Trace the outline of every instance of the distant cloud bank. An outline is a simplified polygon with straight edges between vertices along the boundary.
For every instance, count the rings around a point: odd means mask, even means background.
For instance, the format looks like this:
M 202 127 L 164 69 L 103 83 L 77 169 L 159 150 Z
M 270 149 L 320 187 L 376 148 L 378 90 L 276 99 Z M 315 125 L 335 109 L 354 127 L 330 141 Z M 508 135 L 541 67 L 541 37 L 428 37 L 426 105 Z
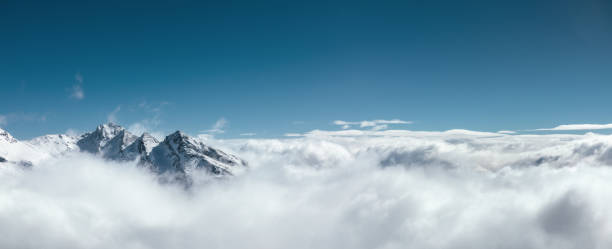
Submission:
M 535 130 L 542 131 L 561 131 L 582 130 L 597 130 L 608 129 L 612 129 L 612 124 L 568 124 L 566 125 L 561 125 L 551 128 L 543 128 L 537 129 Z

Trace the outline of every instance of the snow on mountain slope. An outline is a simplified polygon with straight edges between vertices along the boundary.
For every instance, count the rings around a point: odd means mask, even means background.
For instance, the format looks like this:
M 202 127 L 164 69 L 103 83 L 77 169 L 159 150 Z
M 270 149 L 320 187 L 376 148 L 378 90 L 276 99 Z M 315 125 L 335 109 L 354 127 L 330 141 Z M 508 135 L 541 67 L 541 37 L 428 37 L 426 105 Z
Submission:
M 49 157 L 49 154 L 26 142 L 19 141 L 13 137 L 7 132 L 1 129 L 0 130 L 0 157 L 2 158 L 0 163 L 14 163 L 19 164 L 25 166 L 31 166 L 32 164 Z
M 134 136 L 128 132 L 126 132 L 124 128 L 116 124 L 112 123 L 109 123 L 100 125 L 92 132 L 87 133 L 82 135 L 78 141 L 77 144 L 81 151 L 89 152 L 95 154 L 107 152 L 116 152 L 124 148 L 126 142 L 135 140 Z M 114 140 L 112 139 L 119 135 L 121 138 Z
M 61 134 L 56 134 L 54 135 L 47 135 L 39 137 L 33 139 L 28 141 L 28 143 L 40 150 L 48 153 L 54 156 L 60 155 L 68 152 L 79 151 L 79 147 L 77 145 L 78 138 L 72 136 Z
M 9 134 L 9 133 L 4 130 L 0 128 L 0 142 L 15 143 L 18 141 Z
M 47 135 L 35 138 L 26 142 L 17 141 L 7 132 L 0 129 L 0 160 L 31 162 L 35 164 L 44 158 L 60 156 L 66 153 L 81 151 L 98 155 L 106 159 L 120 161 L 137 161 L 141 165 L 148 167 L 154 171 L 160 173 L 178 174 L 180 179 L 187 179 L 197 169 L 217 176 L 232 175 L 237 171 L 246 166 L 246 162 L 237 157 L 206 145 L 182 132 L 178 131 L 166 137 L 162 143 L 146 132 L 139 137 L 132 134 L 118 124 L 109 123 L 100 125 L 93 131 L 77 137 L 65 135 Z
M 159 141 L 153 137 L 148 133 L 144 133 L 125 148 L 121 153 L 121 158 L 124 160 L 130 160 L 130 161 L 138 159 L 140 160 L 140 163 L 150 162 L 149 158 L 149 154 L 153 149 L 153 148 L 159 144 Z
M 189 175 L 195 170 L 203 169 L 215 175 L 231 175 L 234 171 L 246 166 L 246 162 L 234 156 L 208 146 L 178 130 L 177 132 L 167 136 L 164 141 L 154 148 L 150 154 L 150 160 L 155 170 L 160 173 L 164 173 L 168 172 Z

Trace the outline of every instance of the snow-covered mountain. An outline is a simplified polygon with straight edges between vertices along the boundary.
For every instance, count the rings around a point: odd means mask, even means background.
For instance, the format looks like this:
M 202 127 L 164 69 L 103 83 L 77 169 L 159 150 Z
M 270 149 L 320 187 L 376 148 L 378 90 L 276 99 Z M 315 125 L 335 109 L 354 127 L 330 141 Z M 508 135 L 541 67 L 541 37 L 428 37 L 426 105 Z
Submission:
M 0 128 L 0 142 L 12 143 L 16 143 L 17 141 L 16 139 L 12 137 L 9 133 L 4 130 Z
M 234 156 L 208 146 L 197 140 L 188 136 L 180 130 L 166 137 L 158 146 L 154 147 L 149 155 L 150 161 L 157 171 L 161 173 L 168 172 L 181 172 L 187 174 L 195 170 L 204 169 L 216 175 L 232 174 L 232 171 L 237 167 L 246 166 L 246 162 Z
M 31 166 L 32 162 L 36 162 L 42 160 L 47 157 L 47 153 L 43 152 L 39 149 L 27 142 L 22 142 L 17 140 L 4 130 L 0 129 L 0 163 L 12 163 L 21 165 L 26 166 Z
M 78 139 L 77 137 L 61 134 L 54 134 L 52 135 L 46 135 L 38 137 L 28 141 L 32 146 L 50 154 L 52 156 L 57 156 L 67 152 L 79 151 L 79 148 L 77 144 Z
M 161 143 L 147 132 L 139 136 L 134 135 L 119 125 L 112 123 L 100 125 L 93 131 L 77 137 L 66 135 L 47 135 L 35 138 L 29 141 L 22 142 L 15 139 L 7 132 L 0 129 L 0 162 L 16 162 L 23 161 L 35 164 L 44 158 L 60 156 L 65 153 L 78 151 L 95 154 L 109 160 L 124 161 L 137 161 L 141 165 L 145 166 L 160 174 L 178 174 L 180 178 L 188 177 L 197 170 L 203 170 L 208 173 L 219 176 L 231 175 L 237 170 L 246 167 L 247 163 L 235 156 L 214 148 L 210 147 L 180 131 L 170 134 Z

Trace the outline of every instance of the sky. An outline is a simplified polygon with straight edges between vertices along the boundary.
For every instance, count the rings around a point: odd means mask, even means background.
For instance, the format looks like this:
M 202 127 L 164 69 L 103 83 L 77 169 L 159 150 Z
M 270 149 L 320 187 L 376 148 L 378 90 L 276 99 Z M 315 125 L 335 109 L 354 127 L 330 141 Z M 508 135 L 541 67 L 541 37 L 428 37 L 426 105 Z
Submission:
M 192 134 L 205 133 L 227 138 L 247 136 L 274 137 L 316 129 L 340 130 L 353 121 L 347 128 L 431 130 L 466 129 L 484 131 L 543 129 L 572 124 L 612 124 L 612 61 L 612 2 L 603 0 L 575 1 L 309 1 L 305 3 L 290 1 L 178 1 L 135 3 L 120 1 L 91 2 L 75 1 L 48 2 L 2 1 L 0 7 L 0 126 L 18 138 L 26 139 L 49 133 L 86 132 L 103 122 L 113 121 L 135 130 L 165 133 L 180 129 Z M 386 121 L 363 126 L 361 121 Z

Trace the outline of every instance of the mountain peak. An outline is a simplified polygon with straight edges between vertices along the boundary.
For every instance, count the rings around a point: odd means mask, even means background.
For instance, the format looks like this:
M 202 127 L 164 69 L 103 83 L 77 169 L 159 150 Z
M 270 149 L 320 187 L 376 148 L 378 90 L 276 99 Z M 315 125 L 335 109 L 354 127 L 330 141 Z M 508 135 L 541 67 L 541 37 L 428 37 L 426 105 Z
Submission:
M 117 135 L 122 131 L 126 129 L 121 126 L 112 122 L 109 122 L 105 124 L 102 124 L 97 127 L 95 132 L 107 138 L 116 136 Z
M 95 131 L 87 133 L 82 135 L 77 143 L 81 150 L 93 153 L 98 153 L 104 150 L 108 150 L 108 148 L 103 149 L 108 144 L 106 143 L 112 142 L 111 145 L 116 145 L 121 147 L 121 148 L 125 147 L 124 144 L 135 139 L 133 135 L 128 132 L 121 126 L 115 123 L 109 122 L 109 123 L 98 125 Z
M 155 165 L 157 172 L 161 173 L 168 172 L 180 173 L 186 176 L 192 171 L 198 169 L 204 169 L 213 174 L 218 176 L 225 175 L 232 175 L 233 171 L 246 166 L 246 162 L 232 155 L 227 154 L 221 151 L 208 146 L 196 139 L 189 136 L 181 131 L 177 131 L 165 137 L 164 141 L 157 146 L 152 150 L 150 159 L 152 164 Z
M 0 140 L 4 140 L 9 142 L 12 143 L 16 143 L 17 141 L 13 136 L 6 131 L 0 128 Z
M 178 137 L 182 138 L 187 137 L 189 136 L 185 133 L 179 130 L 178 130 L 173 133 L 167 136 L 173 138 Z

